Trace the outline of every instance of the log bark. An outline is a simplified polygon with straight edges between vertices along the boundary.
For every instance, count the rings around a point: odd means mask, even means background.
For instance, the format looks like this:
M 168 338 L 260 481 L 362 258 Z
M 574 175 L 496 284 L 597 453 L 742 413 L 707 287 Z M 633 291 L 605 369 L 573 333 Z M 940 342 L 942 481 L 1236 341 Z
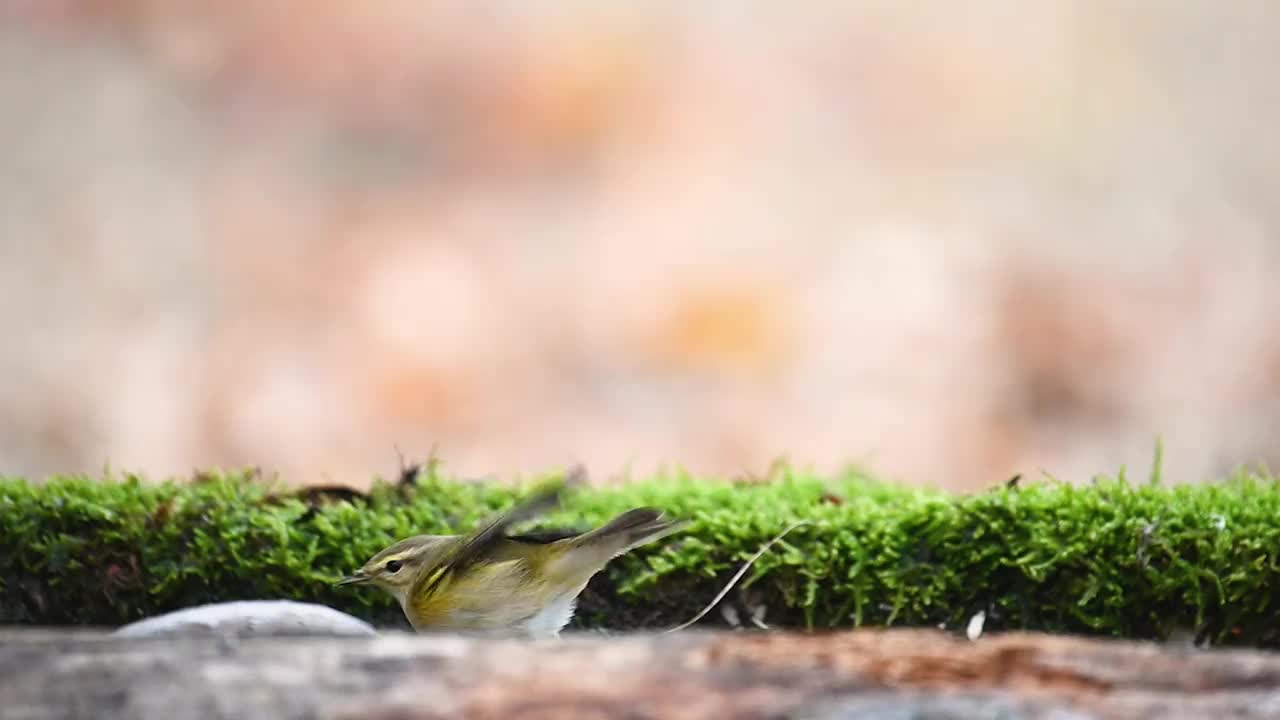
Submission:
M 9 629 L 0 633 L 0 716 L 7 720 L 94 719 L 186 720 L 232 718 L 299 720 L 589 719 L 802 718 L 1054 719 L 1113 718 L 1280 718 L 1280 656 L 1251 651 L 1199 650 L 1159 645 L 1018 634 L 984 637 L 972 642 L 928 630 L 860 631 L 815 635 L 776 633 L 689 633 L 603 637 L 574 636 L 550 643 L 440 636 L 384 635 L 373 638 L 272 638 L 192 637 L 137 639 L 83 632 Z

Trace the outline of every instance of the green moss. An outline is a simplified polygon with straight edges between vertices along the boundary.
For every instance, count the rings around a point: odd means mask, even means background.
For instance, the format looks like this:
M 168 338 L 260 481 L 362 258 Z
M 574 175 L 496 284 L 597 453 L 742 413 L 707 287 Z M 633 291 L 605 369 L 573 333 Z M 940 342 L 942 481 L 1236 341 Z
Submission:
M 1045 483 L 962 496 L 882 484 L 856 474 L 829 480 L 783 471 L 771 482 L 736 484 L 677 476 L 573 493 L 565 507 L 534 527 L 591 527 L 636 504 L 655 505 L 694 521 L 688 531 L 616 560 L 589 585 L 575 625 L 619 628 L 671 626 L 693 616 L 760 546 L 797 519 L 809 520 L 760 559 L 728 603 L 747 593 L 768 607 L 768 624 L 819 629 L 863 625 L 963 626 L 977 610 L 988 611 L 987 629 L 1025 629 L 1158 639 L 1179 628 L 1193 629 L 1217 643 L 1280 646 L 1274 618 L 1280 615 L 1280 488 L 1272 478 L 1242 473 L 1221 484 L 1173 487 L 1103 478 L 1088 486 Z M 516 488 L 453 482 L 432 471 L 410 484 L 378 483 L 367 498 L 321 504 L 284 494 L 246 475 L 214 475 L 194 484 L 61 477 L 38 485 L 15 479 L 0 480 L 0 622 L 114 625 L 177 608 L 219 600 L 281 597 L 322 603 L 384 625 L 404 625 L 390 598 L 372 589 L 335 587 L 331 584 L 394 539 L 421 532 L 456 532 L 516 500 Z

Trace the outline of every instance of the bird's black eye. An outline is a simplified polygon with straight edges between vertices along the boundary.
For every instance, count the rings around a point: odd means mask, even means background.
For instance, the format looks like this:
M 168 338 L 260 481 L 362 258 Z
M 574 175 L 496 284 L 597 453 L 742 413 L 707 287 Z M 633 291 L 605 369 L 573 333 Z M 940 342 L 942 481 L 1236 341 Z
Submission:
M 402 562 L 399 560 L 390 560 L 384 566 L 386 571 L 393 574 L 398 572 L 402 567 Z

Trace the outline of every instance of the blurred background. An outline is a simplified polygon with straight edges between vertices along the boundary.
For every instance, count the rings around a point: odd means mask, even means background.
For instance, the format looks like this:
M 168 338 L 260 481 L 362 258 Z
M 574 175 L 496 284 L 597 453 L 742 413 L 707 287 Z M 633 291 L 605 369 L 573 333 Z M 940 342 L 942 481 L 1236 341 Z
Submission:
M 504 478 L 584 461 L 598 482 L 676 464 L 705 475 L 763 474 L 777 457 L 827 473 L 852 463 L 898 481 L 966 490 L 996 484 L 1017 471 L 1083 482 L 1096 473 L 1147 473 L 1157 436 L 1164 436 L 1167 479 L 1208 481 L 1246 462 L 1280 467 L 1280 90 L 1280 3 L 1172 0 L 777 3 L 116 0 L 0 0 L 0 472 L 33 476 L 114 468 L 157 476 L 255 464 L 292 482 L 362 483 L 397 470 L 396 447 L 419 460 L 434 446 L 451 471 Z

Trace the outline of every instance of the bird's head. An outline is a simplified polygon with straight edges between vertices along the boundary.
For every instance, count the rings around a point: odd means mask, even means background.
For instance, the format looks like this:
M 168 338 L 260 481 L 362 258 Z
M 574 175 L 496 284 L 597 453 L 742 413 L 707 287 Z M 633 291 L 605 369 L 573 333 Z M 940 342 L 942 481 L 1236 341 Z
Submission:
M 363 584 L 374 585 L 389 593 L 402 603 L 412 584 L 424 569 L 433 567 L 448 543 L 450 536 L 421 535 L 400 540 L 377 553 L 353 574 L 338 581 L 336 585 Z

